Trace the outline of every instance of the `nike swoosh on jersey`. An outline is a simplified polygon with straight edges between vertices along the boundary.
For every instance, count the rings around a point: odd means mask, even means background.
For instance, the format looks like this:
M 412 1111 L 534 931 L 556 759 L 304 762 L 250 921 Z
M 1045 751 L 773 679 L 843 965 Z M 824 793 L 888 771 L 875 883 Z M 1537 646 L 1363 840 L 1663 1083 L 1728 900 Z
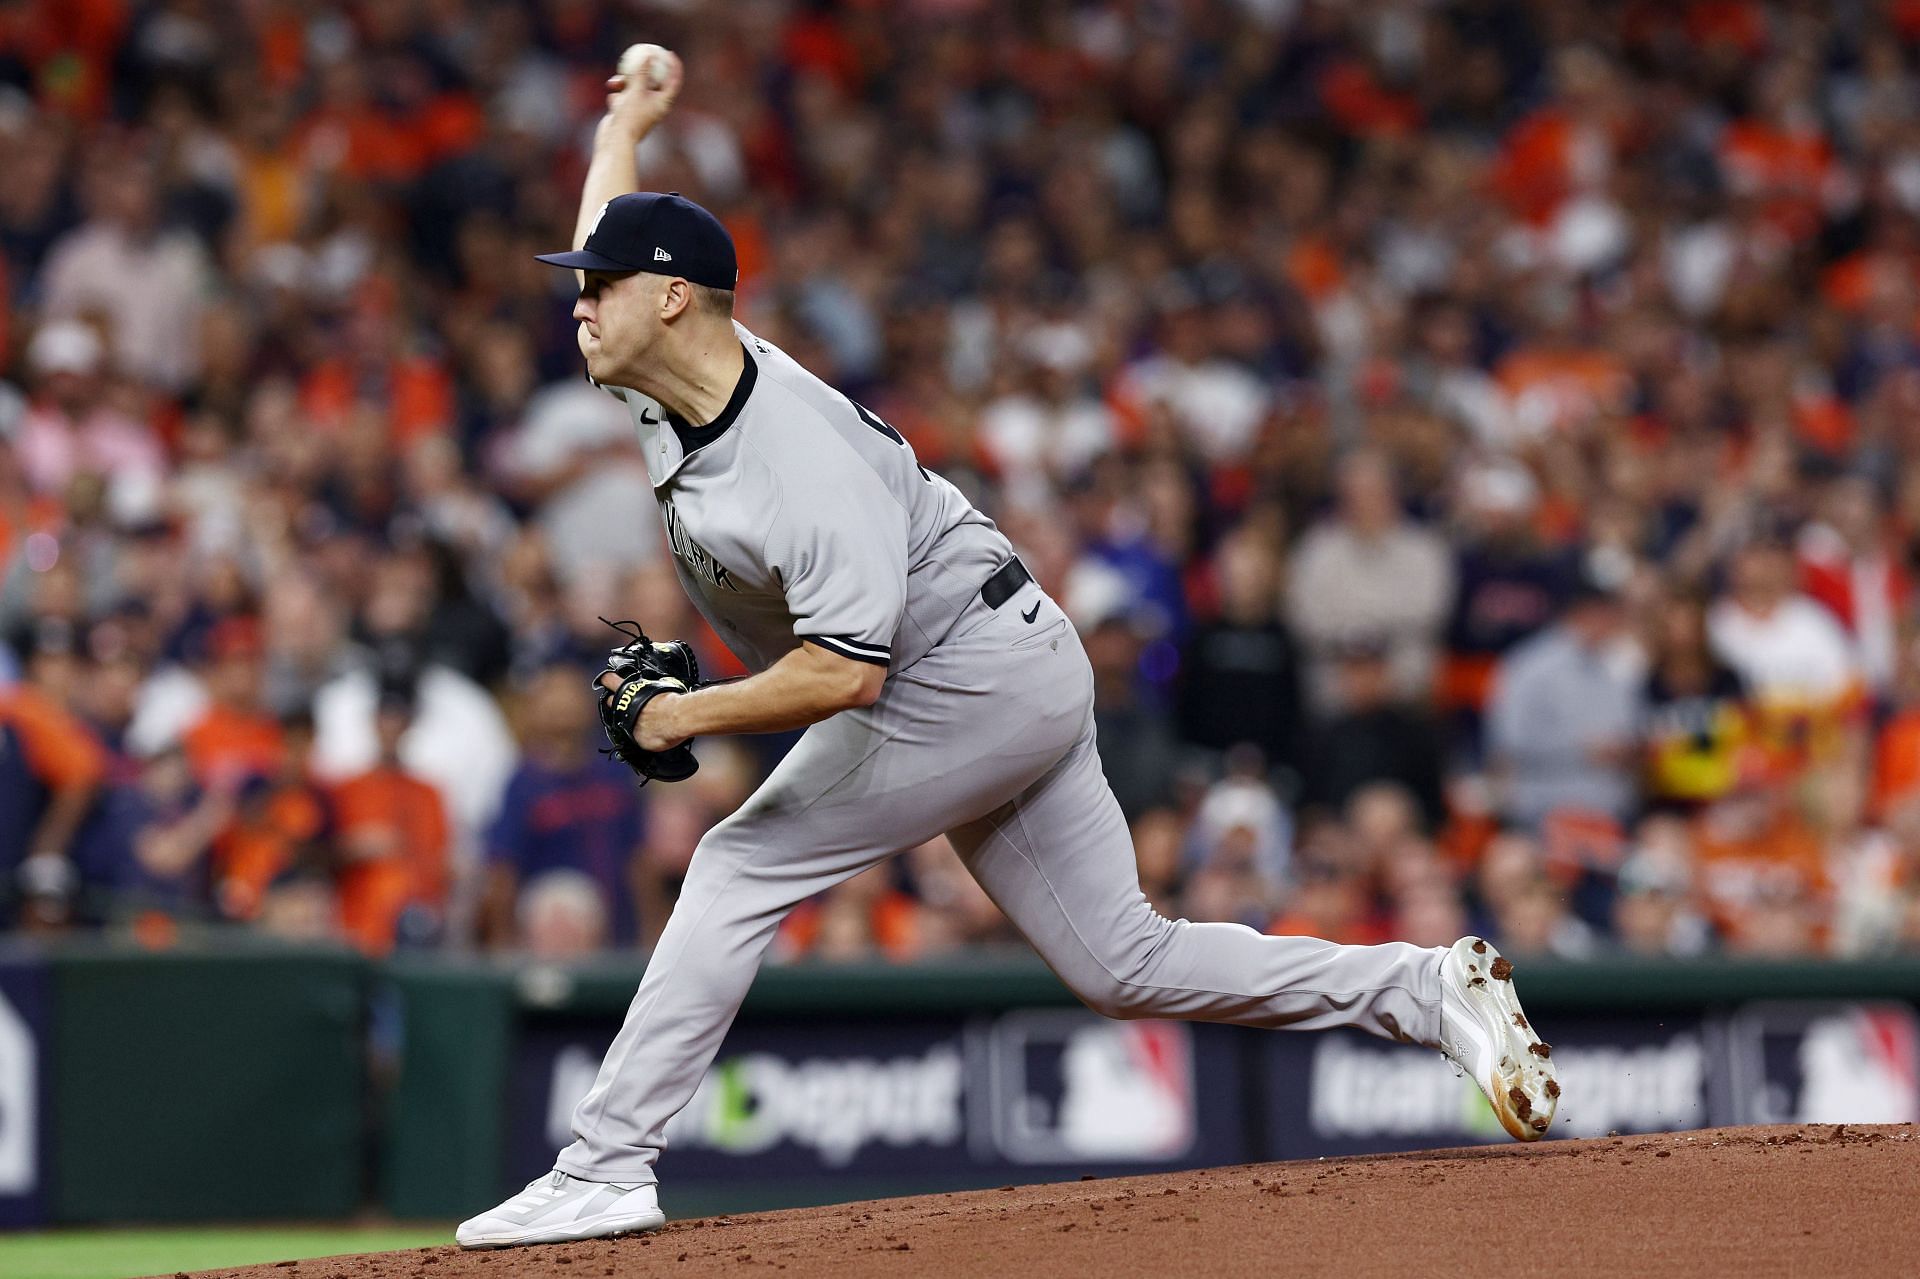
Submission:
M 640 415 L 641 422 L 646 425 L 659 425 L 662 419 L 650 416 L 648 411 L 643 409 Z
M 1037 600 L 1032 609 L 1021 614 L 1024 621 L 1030 624 L 1035 620 L 1041 604 Z

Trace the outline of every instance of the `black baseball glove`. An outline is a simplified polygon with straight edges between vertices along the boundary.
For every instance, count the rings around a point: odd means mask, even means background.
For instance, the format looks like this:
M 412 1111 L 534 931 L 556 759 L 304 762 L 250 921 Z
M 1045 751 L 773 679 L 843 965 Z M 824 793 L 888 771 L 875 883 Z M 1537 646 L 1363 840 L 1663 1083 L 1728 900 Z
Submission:
M 620 760 L 645 780 L 680 781 L 692 776 L 699 768 L 689 740 L 665 751 L 648 751 L 639 745 L 636 731 L 645 704 L 662 693 L 685 693 L 700 686 L 697 658 L 686 642 L 651 642 L 637 623 L 601 620 L 629 638 L 629 642 L 613 649 L 593 684 L 603 728 L 611 745 L 603 753 Z M 617 690 L 609 689 L 601 682 L 610 673 L 621 681 Z

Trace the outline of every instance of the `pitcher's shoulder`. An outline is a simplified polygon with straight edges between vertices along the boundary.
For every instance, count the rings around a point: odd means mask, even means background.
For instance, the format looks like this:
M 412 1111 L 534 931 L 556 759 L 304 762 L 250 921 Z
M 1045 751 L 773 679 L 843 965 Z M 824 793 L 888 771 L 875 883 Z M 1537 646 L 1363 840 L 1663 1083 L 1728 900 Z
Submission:
M 774 361 L 798 365 L 782 349 L 756 334 L 736 319 L 733 324 L 736 335 L 742 344 L 747 347 L 753 356 L 761 362 Z

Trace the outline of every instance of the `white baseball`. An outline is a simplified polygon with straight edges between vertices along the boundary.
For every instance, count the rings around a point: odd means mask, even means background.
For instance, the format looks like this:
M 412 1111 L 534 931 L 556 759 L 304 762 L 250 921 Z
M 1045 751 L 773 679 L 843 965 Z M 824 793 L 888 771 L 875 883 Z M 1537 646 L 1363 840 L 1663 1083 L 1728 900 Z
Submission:
M 618 65 L 618 73 L 630 80 L 644 71 L 647 87 L 658 89 L 666 84 L 669 74 L 669 64 L 666 50 L 661 46 L 651 43 L 640 43 L 629 46 L 622 55 Z

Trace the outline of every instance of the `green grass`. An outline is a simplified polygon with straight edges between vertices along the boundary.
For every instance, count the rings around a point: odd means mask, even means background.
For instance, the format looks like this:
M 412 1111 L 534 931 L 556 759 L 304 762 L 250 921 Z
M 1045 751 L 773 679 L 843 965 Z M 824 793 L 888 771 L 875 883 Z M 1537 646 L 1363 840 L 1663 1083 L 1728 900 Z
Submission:
M 79 1230 L 0 1236 L 0 1275 L 10 1279 L 120 1279 L 293 1259 L 447 1244 L 452 1240 L 450 1224 L 387 1225 L 371 1227 L 264 1227 Z

